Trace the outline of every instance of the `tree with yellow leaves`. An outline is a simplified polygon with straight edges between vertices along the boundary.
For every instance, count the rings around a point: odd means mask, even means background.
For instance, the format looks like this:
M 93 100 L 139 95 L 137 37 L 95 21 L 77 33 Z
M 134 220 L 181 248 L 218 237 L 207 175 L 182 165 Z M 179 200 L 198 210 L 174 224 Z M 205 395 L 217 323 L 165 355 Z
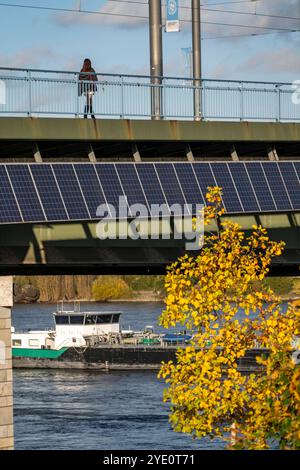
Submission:
M 197 257 L 185 255 L 168 268 L 165 285 L 166 289 L 166 307 L 161 316 L 160 323 L 166 328 L 180 324 L 195 332 L 192 343 L 186 347 L 178 350 L 176 362 L 163 363 L 159 374 L 168 384 L 163 399 L 171 404 L 170 420 L 175 431 L 188 433 L 197 439 L 207 435 L 211 438 L 220 437 L 228 441 L 228 448 L 249 449 L 265 449 L 273 446 L 285 449 L 300 449 L 300 371 L 293 358 L 293 349 L 298 347 L 296 337 L 299 332 L 299 313 L 294 307 L 282 308 L 280 298 L 262 282 L 268 273 L 272 259 L 282 253 L 284 245 L 270 240 L 266 230 L 261 226 L 254 226 L 252 234 L 246 237 L 238 224 L 222 218 L 222 188 L 208 188 L 207 205 L 204 211 L 204 223 L 211 231 L 205 236 L 203 248 Z M 269 352 L 256 360 L 261 365 L 261 371 L 249 374 L 242 373 L 238 368 L 239 359 L 245 355 L 246 350 L 259 346 Z M 236 438 L 230 441 L 230 432 L 234 428 Z M 238 312 L 243 312 L 242 318 L 237 319 Z

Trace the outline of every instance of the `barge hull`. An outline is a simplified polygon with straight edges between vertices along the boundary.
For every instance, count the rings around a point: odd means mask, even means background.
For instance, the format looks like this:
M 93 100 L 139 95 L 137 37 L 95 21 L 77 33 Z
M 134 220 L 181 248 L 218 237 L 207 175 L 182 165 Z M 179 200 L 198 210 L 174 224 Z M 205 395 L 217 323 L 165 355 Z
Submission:
M 54 369 L 77 370 L 87 370 L 104 371 L 117 370 L 121 371 L 134 370 L 159 370 L 161 364 L 110 364 L 96 363 L 74 362 L 67 361 L 45 360 L 38 360 L 30 358 L 27 360 L 23 358 L 15 358 L 13 361 L 13 368 L 17 368 L 40 369 Z
M 45 351 L 41 354 L 36 353 L 27 357 L 18 355 L 16 348 L 13 352 L 13 368 L 57 369 L 100 370 L 104 371 L 113 370 L 158 370 L 163 362 L 171 361 L 176 362 L 176 347 L 161 348 L 153 347 L 119 347 L 67 348 L 59 357 L 45 357 Z M 238 370 L 248 372 L 261 370 L 262 368 L 256 361 L 256 357 L 263 354 L 267 354 L 267 350 L 258 350 L 254 349 L 248 351 L 244 357 L 239 359 Z

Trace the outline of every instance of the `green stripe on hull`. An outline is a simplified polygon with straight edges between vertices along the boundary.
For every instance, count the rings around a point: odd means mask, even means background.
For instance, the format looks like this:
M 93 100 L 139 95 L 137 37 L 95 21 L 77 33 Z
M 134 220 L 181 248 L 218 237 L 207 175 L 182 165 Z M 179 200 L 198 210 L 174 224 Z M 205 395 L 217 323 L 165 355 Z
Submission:
M 56 359 L 62 355 L 68 348 L 63 348 L 59 350 L 41 349 L 19 348 L 12 348 L 12 357 L 22 357 L 39 358 Z

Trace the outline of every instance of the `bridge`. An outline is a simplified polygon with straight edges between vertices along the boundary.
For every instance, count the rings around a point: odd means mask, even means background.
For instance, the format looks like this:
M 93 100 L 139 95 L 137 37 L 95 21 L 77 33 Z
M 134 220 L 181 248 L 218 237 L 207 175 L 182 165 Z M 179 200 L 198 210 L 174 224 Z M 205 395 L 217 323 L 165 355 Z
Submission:
M 286 241 L 286 251 L 272 264 L 271 275 L 299 275 L 300 252 L 300 110 L 292 84 L 211 80 L 203 80 L 196 88 L 191 79 L 164 77 L 154 84 L 150 77 L 106 74 L 98 74 L 97 90 L 93 97 L 93 111 L 97 119 L 82 119 L 85 98 L 78 93 L 79 77 L 77 72 L 31 70 L 0 68 L 0 277 L 0 353 L 4 351 L 6 360 L 0 354 L 0 447 L 12 447 L 12 387 L 10 341 L 10 311 L 12 304 L 12 276 L 17 274 L 134 273 L 163 273 L 167 265 L 184 253 L 189 239 L 182 220 L 191 220 L 197 210 L 196 204 L 203 204 L 207 186 L 222 186 L 225 216 L 239 223 L 247 234 L 254 223 L 267 227 L 272 239 Z M 133 236 L 136 205 L 146 210 L 139 224 L 139 237 L 119 236 L 124 232 Z M 98 227 L 105 214 L 108 233 L 116 231 L 115 238 L 99 239 Z M 201 95 L 202 108 L 201 121 L 194 115 L 193 98 L 196 93 Z M 161 100 L 161 115 L 153 114 L 153 95 Z M 153 214 L 155 206 L 161 207 L 161 212 Z M 96 212 L 100 204 L 107 212 Z M 119 207 L 120 196 L 124 206 Z
M 75 72 L 15 69 L 1 68 L 0 73 L 2 103 L 0 107 L 0 177 L 2 184 L 0 208 L 0 230 L 2 241 L 0 252 L 0 274 L 28 273 L 97 272 L 164 272 L 166 266 L 184 252 L 187 239 L 178 235 L 179 226 L 176 218 L 161 221 L 155 239 L 147 238 L 151 204 L 165 204 L 165 216 L 172 216 L 170 209 L 173 203 L 192 204 L 187 215 L 194 216 L 196 203 L 203 203 L 208 186 L 220 185 L 224 192 L 223 201 L 227 216 L 239 221 L 246 231 L 255 223 L 261 223 L 269 229 L 272 237 L 288 241 L 285 253 L 272 268 L 274 273 L 298 274 L 299 256 L 298 212 L 299 208 L 300 110 L 292 83 L 279 83 L 203 80 L 197 88 L 192 79 L 163 77 L 155 84 L 149 76 L 98 74 L 93 101 L 93 112 L 98 119 L 82 119 L 86 98 L 80 94 L 79 74 Z M 98 218 L 96 212 L 99 203 L 117 206 L 119 196 L 127 197 L 127 205 L 143 204 L 149 212 L 140 226 L 145 238 L 137 240 L 128 239 L 100 240 L 96 234 Z M 193 97 L 196 92 L 201 94 L 202 118 L 199 122 L 194 115 Z M 159 94 L 162 116 L 152 115 L 153 98 Z M 118 226 L 130 225 L 133 217 L 129 210 L 128 216 L 120 217 L 116 214 Z

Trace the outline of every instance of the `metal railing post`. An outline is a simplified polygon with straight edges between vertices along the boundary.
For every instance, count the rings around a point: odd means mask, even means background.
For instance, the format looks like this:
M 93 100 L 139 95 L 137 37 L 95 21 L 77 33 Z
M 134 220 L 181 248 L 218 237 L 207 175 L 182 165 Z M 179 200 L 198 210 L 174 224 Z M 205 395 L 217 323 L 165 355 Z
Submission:
M 121 107 L 120 118 L 123 118 L 124 116 L 124 81 L 122 76 L 120 76 L 121 82 Z
M 205 105 L 206 105 L 205 96 L 206 91 L 205 88 L 205 81 L 203 80 L 201 84 L 201 94 L 202 112 L 202 119 L 204 120 L 206 116 L 206 112 Z
M 152 83 L 151 83 L 150 87 L 151 93 L 151 119 L 156 120 L 160 120 L 163 118 L 163 114 L 162 109 L 163 105 L 162 100 L 163 100 L 162 89 L 162 78 L 159 78 L 155 79 L 151 78 Z
M 276 85 L 275 87 L 277 92 L 277 121 L 280 122 L 281 120 L 281 89 L 280 85 Z
M 165 95 L 166 91 L 165 85 L 165 81 L 164 76 L 161 81 L 161 83 L 160 88 L 161 86 L 160 92 L 161 104 L 160 108 L 161 114 L 161 118 L 164 119 L 165 111 Z
M 29 117 L 31 116 L 32 112 L 32 90 L 31 75 L 31 71 L 29 70 L 27 70 L 28 89 L 28 104 L 29 106 L 28 111 L 27 113 Z
M 240 82 L 240 87 L 239 85 L 240 93 L 240 121 L 243 121 L 244 117 L 244 95 L 243 97 L 244 91 L 243 84 L 244 83 Z
M 79 102 L 80 98 L 79 91 L 79 74 L 77 73 L 75 74 L 76 88 L 76 116 L 78 119 L 79 115 Z

